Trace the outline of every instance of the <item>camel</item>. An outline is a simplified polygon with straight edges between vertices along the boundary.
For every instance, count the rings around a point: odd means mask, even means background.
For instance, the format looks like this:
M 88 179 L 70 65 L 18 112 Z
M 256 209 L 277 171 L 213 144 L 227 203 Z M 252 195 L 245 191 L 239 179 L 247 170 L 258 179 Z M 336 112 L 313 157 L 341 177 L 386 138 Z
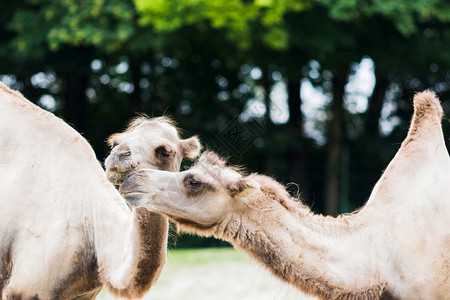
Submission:
M 408 134 L 397 153 L 375 186 L 365 206 L 356 212 L 335 217 L 313 214 L 308 207 L 289 195 L 284 186 L 267 176 L 255 174 L 245 175 L 238 169 L 226 166 L 226 162 L 211 152 L 204 152 L 197 163 L 190 169 L 177 173 L 152 170 L 135 170 L 118 189 L 131 205 L 166 215 L 180 226 L 181 230 L 205 236 L 212 236 L 231 242 L 235 247 L 244 251 L 264 265 L 276 276 L 306 293 L 324 299 L 448 299 L 450 292 L 450 169 L 450 160 L 444 141 L 441 127 L 442 109 L 438 100 L 433 92 L 425 91 L 414 96 L 414 113 Z
M 2 299 L 94 299 L 102 287 L 106 286 L 113 294 L 128 298 L 141 297 L 157 280 L 165 261 L 167 238 L 167 219 L 143 209 L 130 208 L 107 177 L 88 142 L 78 133 L 62 120 L 32 104 L 19 93 L 0 83 L 0 188 L 2 192 L 0 218 L 0 294 Z M 131 138 L 134 132 L 150 131 L 154 139 L 147 144 L 148 150 L 167 145 L 171 147 L 171 155 L 164 158 L 167 163 L 158 165 L 160 170 L 177 171 L 183 157 L 193 157 L 200 152 L 197 137 L 185 140 L 180 139 L 176 129 L 165 119 L 148 119 L 139 118 L 131 123 L 128 129 L 122 134 L 115 135 L 116 138 Z M 122 148 L 119 143 L 112 152 L 108 165 L 115 173 L 127 171 L 114 169 L 117 148 Z M 121 160 L 130 159 L 131 154 Z

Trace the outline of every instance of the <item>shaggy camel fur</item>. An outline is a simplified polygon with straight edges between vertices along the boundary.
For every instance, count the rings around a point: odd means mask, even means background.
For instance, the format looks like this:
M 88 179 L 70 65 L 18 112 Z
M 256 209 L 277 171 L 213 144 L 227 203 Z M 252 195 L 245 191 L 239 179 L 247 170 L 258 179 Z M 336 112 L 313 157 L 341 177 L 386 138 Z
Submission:
M 104 284 L 116 295 L 131 298 L 142 296 L 158 278 L 165 260 L 167 232 L 167 222 L 156 214 L 142 210 L 130 209 L 113 185 L 109 183 L 102 168 L 90 146 L 83 137 L 60 119 L 27 101 L 22 95 L 0 83 L 0 188 L 2 192 L 0 218 L 0 292 L 2 299 L 94 299 Z M 142 120 L 133 122 L 126 134 L 137 128 L 164 128 L 154 131 L 155 138 L 162 144 L 176 145 L 175 151 L 178 161 L 165 170 L 178 170 L 181 157 L 193 157 L 199 150 L 191 147 L 192 141 L 180 140 L 175 129 L 162 120 Z M 189 149 L 181 154 L 181 149 Z
M 307 293 L 325 299 L 448 299 L 450 292 L 450 159 L 445 145 L 441 128 L 442 108 L 434 93 L 427 91 L 414 96 L 414 114 L 408 134 L 401 147 L 376 185 L 366 205 L 355 213 L 334 218 L 313 214 L 310 209 L 289 195 L 284 187 L 269 177 L 255 174 L 246 177 L 229 167 L 212 152 L 204 153 L 197 164 L 189 170 L 178 173 L 148 170 L 141 170 L 129 176 L 119 190 L 131 205 L 144 207 L 152 211 L 165 214 L 185 231 L 205 235 L 210 235 L 229 241 L 236 247 L 243 250 L 270 269 L 274 275 Z

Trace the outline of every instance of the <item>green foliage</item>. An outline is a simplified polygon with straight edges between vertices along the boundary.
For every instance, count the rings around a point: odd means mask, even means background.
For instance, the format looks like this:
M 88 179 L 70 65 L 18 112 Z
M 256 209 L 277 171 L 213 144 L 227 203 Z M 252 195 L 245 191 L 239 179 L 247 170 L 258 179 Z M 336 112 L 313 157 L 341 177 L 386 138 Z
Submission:
M 329 8 L 331 17 L 336 20 L 351 21 L 361 18 L 380 16 L 392 22 L 400 33 L 405 36 L 410 36 L 418 31 L 418 24 L 422 23 L 435 21 L 440 22 L 448 22 L 450 19 L 450 2 L 443 0 L 421 0 L 412 2 L 407 0 L 376 0 L 372 1 L 362 0 L 318 0 L 317 2 L 322 4 Z
M 85 0 L 81 1 L 67 0 L 62 1 L 54 0 L 28 0 L 14 12 L 7 26 L 16 35 L 11 44 L 11 48 L 17 55 L 42 57 L 47 49 L 54 51 L 65 45 L 71 45 L 76 47 L 85 46 L 91 46 L 101 48 L 108 52 L 116 50 L 126 42 L 133 34 L 135 30 L 134 22 L 135 14 L 133 4 L 127 1 L 115 0 L 108 1 L 100 0 Z
M 140 16 L 140 24 L 151 25 L 158 32 L 174 31 L 182 27 L 201 23 L 206 20 L 213 28 L 226 28 L 228 38 L 243 48 L 249 47 L 249 41 L 255 33 L 252 29 L 256 24 L 262 25 L 263 34 L 261 39 L 266 45 L 275 49 L 287 49 L 290 34 L 285 27 L 285 15 L 307 10 L 318 4 L 327 7 L 329 16 L 332 20 L 350 23 L 360 20 L 380 16 L 393 23 L 397 30 L 404 36 L 410 36 L 418 31 L 418 24 L 435 21 L 440 22 L 446 22 L 450 20 L 450 3 L 442 0 L 423 0 L 411 2 L 406 0 L 401 1 L 395 0 L 377 0 L 373 1 L 349 0 L 318 0 L 314 2 L 306 0 L 290 0 L 280 1 L 268 0 L 250 1 L 234 0 L 230 1 L 224 0 L 211 1 L 205 0 L 161 0 L 157 1 L 141 0 L 134 0 Z
M 277 49 L 285 48 L 287 39 L 286 32 L 283 30 L 284 18 L 285 13 L 299 11 L 305 9 L 310 1 L 287 0 L 283 1 L 265 0 L 252 1 L 230 0 L 205 1 L 203 0 L 183 0 L 179 1 L 171 0 L 160 0 L 156 1 L 140 0 L 135 0 L 136 7 L 141 16 L 140 21 L 141 24 L 150 25 L 158 32 L 174 31 L 184 26 L 203 23 L 203 21 L 207 21 L 210 26 L 217 29 L 225 28 L 229 39 L 237 43 L 243 48 L 247 47 L 252 34 L 251 25 L 256 22 L 262 24 L 266 33 L 263 38 L 266 44 Z

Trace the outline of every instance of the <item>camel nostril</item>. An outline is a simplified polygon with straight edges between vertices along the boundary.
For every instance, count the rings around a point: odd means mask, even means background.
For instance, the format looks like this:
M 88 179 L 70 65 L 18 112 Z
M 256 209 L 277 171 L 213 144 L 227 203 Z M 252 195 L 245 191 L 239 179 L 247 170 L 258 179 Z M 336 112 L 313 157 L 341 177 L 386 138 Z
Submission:
M 121 151 L 119 155 L 122 156 L 131 156 L 131 150 L 129 149 L 125 149 L 122 153 Z
M 131 156 L 132 153 L 130 147 L 126 146 L 123 146 L 119 145 L 113 151 L 116 156 L 121 157 Z
M 117 172 L 117 167 L 116 166 L 112 166 L 106 169 L 108 170 L 106 171 L 111 172 Z

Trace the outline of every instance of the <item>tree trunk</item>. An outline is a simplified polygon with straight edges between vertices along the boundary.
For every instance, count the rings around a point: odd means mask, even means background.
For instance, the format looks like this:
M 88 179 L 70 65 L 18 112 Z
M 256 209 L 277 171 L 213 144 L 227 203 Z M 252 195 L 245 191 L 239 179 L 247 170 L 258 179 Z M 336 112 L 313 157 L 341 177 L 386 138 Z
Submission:
M 379 71 L 378 72 L 375 68 L 376 84 L 372 95 L 369 99 L 368 108 L 365 114 L 365 120 L 366 118 L 365 127 L 365 135 L 374 137 L 379 135 L 379 121 L 381 116 L 381 112 L 384 102 L 386 90 L 388 86 L 389 82 L 386 74 Z
M 331 113 L 332 117 L 330 121 L 328 133 L 328 148 L 326 162 L 325 204 L 325 213 L 329 215 L 335 215 L 338 213 L 340 176 L 340 165 L 342 153 L 343 125 L 343 99 L 345 91 L 344 89 L 347 82 L 347 68 L 340 66 L 334 75 L 333 82 L 333 101 L 331 105 Z
M 298 184 L 301 188 L 302 195 L 308 197 L 309 193 L 309 184 L 308 177 L 306 173 L 307 169 L 307 163 L 305 145 L 305 141 L 303 131 L 303 115 L 301 111 L 300 80 L 298 79 L 287 82 L 288 97 L 289 117 L 290 136 L 292 140 L 289 142 L 288 157 L 288 169 L 293 182 Z
M 140 81 L 142 77 L 141 75 L 141 71 L 142 59 L 138 57 L 130 57 L 130 62 L 131 80 L 134 86 L 134 89 L 131 95 L 131 105 L 129 115 L 130 117 L 134 117 L 138 113 L 142 112 L 142 101 L 141 94 Z
M 267 127 L 271 122 L 270 113 L 272 105 L 271 104 L 271 100 L 270 96 L 272 85 L 269 78 L 269 72 L 266 70 L 262 79 L 261 80 L 261 84 L 264 89 L 264 102 L 266 110 L 264 116 L 264 120 Z
M 351 155 L 355 161 L 352 167 L 356 172 L 356 174 L 364 174 L 364 180 L 357 178 L 358 188 L 354 195 L 358 194 L 369 195 L 374 185 L 379 178 L 385 165 L 386 161 L 383 161 L 383 154 L 382 147 L 384 143 L 383 139 L 380 134 L 380 128 L 379 124 L 382 108 L 384 103 L 386 90 L 389 84 L 389 81 L 385 73 L 378 72 L 375 69 L 376 83 L 372 96 L 368 100 L 368 108 L 364 116 L 365 126 L 363 135 L 357 142 L 358 146 Z M 363 205 L 363 202 L 355 203 L 358 206 Z
M 91 58 L 90 57 L 90 50 L 82 47 L 76 48 L 68 48 L 55 54 L 55 70 L 59 78 L 61 78 L 63 83 L 63 110 L 62 115 L 65 121 L 75 128 L 80 133 L 85 133 L 87 128 L 87 99 L 86 92 L 89 83 L 90 67 Z M 67 60 L 70 55 L 71 59 Z
M 63 93 L 64 99 L 64 107 L 63 116 L 64 120 L 76 129 L 79 133 L 85 133 L 86 129 L 86 116 L 87 102 L 86 91 L 88 84 L 88 75 L 84 72 L 77 72 L 75 71 L 71 73 L 67 73 L 65 80 L 65 88 Z
M 302 130 L 303 122 L 303 117 L 300 106 L 301 105 L 300 90 L 300 80 L 298 79 L 296 80 L 289 80 L 287 84 L 288 99 L 289 115 L 289 122 L 292 128 L 297 128 Z

